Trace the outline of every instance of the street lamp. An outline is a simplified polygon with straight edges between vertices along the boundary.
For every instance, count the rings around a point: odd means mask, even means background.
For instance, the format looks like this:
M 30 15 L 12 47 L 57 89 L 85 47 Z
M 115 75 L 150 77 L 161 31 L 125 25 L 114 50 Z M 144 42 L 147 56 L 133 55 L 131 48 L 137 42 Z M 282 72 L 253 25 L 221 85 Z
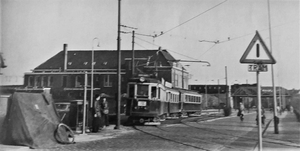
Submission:
M 94 85 L 94 40 L 97 40 L 98 44 L 97 42 L 97 47 L 100 47 L 100 43 L 98 38 L 96 37 L 95 37 L 92 42 L 92 51 L 91 66 L 91 104 L 90 106 L 92 109 L 93 105 L 93 96 L 94 94 L 93 95 Z
M 218 89 L 218 109 L 220 113 L 220 94 L 219 89 L 220 91 L 219 86 L 219 79 L 217 79 L 218 83 L 218 87 L 217 85 Z

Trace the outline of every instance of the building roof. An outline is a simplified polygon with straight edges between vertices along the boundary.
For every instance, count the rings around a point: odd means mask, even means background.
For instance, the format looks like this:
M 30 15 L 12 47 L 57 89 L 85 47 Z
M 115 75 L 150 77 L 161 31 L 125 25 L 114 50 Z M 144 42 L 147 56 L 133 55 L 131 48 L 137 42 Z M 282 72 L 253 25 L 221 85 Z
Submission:
M 154 62 L 160 63 L 157 65 L 164 66 L 172 66 L 170 60 L 175 60 L 173 56 L 165 50 L 160 51 L 156 50 L 135 50 L 135 56 L 136 60 L 135 63 L 139 65 L 142 61 L 145 64 L 149 60 L 149 66 L 154 66 Z M 67 69 L 91 69 L 92 50 L 67 50 Z M 94 63 L 95 61 L 94 70 L 101 69 L 117 69 L 118 54 L 116 50 L 94 50 Z M 37 70 L 64 69 L 64 62 L 65 54 L 63 50 L 40 65 L 33 70 Z M 121 50 L 121 61 L 122 67 L 124 70 L 125 60 L 127 58 L 131 60 L 132 54 L 132 50 Z
M 257 94 L 257 87 L 240 87 L 231 95 L 236 96 L 256 96 Z M 272 96 L 273 94 L 273 87 L 267 86 L 262 86 L 261 89 L 261 96 Z M 286 89 L 282 87 L 276 87 L 276 92 L 277 90 L 276 94 L 278 95 L 281 94 L 279 95 L 284 95 L 289 96 L 287 89 Z

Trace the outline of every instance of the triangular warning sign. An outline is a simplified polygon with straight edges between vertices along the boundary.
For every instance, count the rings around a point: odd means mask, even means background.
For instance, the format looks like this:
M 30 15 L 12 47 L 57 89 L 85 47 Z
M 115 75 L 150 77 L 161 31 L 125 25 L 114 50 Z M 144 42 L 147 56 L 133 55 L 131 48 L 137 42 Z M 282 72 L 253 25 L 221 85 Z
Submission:
M 275 64 L 276 62 L 275 60 L 266 46 L 264 42 L 258 32 L 257 30 L 256 33 L 254 37 L 251 41 L 249 45 L 243 55 L 240 60 L 240 63 L 246 63 L 263 64 Z

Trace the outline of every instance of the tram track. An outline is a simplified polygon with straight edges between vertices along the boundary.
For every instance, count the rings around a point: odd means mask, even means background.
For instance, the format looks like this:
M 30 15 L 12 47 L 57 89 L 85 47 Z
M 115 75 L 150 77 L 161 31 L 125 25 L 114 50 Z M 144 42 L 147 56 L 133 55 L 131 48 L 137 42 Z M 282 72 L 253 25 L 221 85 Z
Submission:
M 213 132 L 219 135 L 220 134 L 229 136 L 234 137 L 245 139 L 249 141 L 257 141 L 257 139 L 252 137 L 248 137 L 245 135 L 234 135 L 229 133 L 230 131 L 231 130 L 227 130 L 228 133 L 225 133 L 221 131 L 216 131 L 210 128 L 203 127 L 199 127 L 191 125 L 187 122 L 185 121 L 190 121 L 190 119 L 185 119 L 181 120 L 181 123 L 187 126 L 188 126 L 199 129 L 211 132 Z M 267 143 L 283 145 L 288 146 L 294 147 L 298 147 L 299 148 L 300 146 L 298 145 L 293 144 L 293 143 L 288 141 L 284 142 L 282 140 L 278 139 L 273 139 L 275 138 L 269 139 L 271 138 L 265 138 L 264 142 Z M 209 118 L 202 119 L 198 119 L 196 123 L 199 125 L 204 123 L 201 123 L 208 120 L 211 120 L 211 118 L 207 117 Z M 267 123 L 265 128 L 263 132 L 265 132 L 269 125 L 272 120 L 269 120 Z M 254 126 L 253 128 L 255 128 Z
M 195 148 L 205 150 L 211 150 L 204 147 L 201 147 L 189 144 L 190 143 L 185 143 L 181 141 L 176 140 L 173 138 L 183 138 L 194 139 L 194 141 L 201 142 L 204 144 L 216 145 L 220 147 L 217 148 L 225 148 L 223 147 L 233 150 L 243 150 L 245 149 L 230 146 L 222 144 L 222 143 L 212 141 L 218 138 L 211 138 L 211 140 L 203 140 L 203 138 L 186 134 L 176 134 L 176 131 L 169 130 L 165 128 L 162 126 L 153 126 L 152 132 L 145 130 L 143 126 L 134 126 L 133 128 L 136 130 L 155 137 L 176 143 Z M 213 117 L 209 116 L 205 116 L 202 120 L 207 120 L 216 118 L 215 116 Z M 161 132 L 167 135 L 169 134 L 172 135 L 172 138 L 165 137 Z M 190 118 L 193 120 L 199 119 L 199 117 L 194 117 L 196 118 Z M 181 124 L 182 124 L 182 122 L 178 123 Z M 160 132 L 157 132 L 158 129 Z M 190 125 L 186 125 L 184 126 L 188 126 Z M 152 133 L 155 132 L 157 133 Z M 174 125 L 173 123 L 172 125 Z
M 174 140 L 174 139 L 164 137 L 160 135 L 154 134 L 150 132 L 148 132 L 144 130 L 141 130 L 143 129 L 136 127 L 138 126 L 132 126 L 133 128 L 134 129 L 145 134 L 158 138 L 160 138 L 160 139 L 175 143 L 190 147 L 203 150 L 207 151 L 211 151 L 208 149 L 206 149 L 202 147 L 197 146 L 182 142 Z M 152 126 L 155 127 L 158 129 L 157 126 Z M 141 125 L 140 127 L 142 127 Z
M 143 133 L 160 139 L 190 147 L 201 150 L 211 150 L 210 148 L 193 144 L 192 142 L 196 141 L 205 144 L 209 144 L 213 145 L 220 146 L 212 150 L 221 150 L 225 149 L 236 150 L 245 150 L 245 148 L 231 146 L 232 143 L 239 139 L 241 139 L 238 141 L 247 142 L 251 141 L 254 142 L 258 140 L 252 135 L 252 137 L 246 136 L 250 131 L 245 133 L 241 135 L 236 135 L 232 134 L 233 130 L 227 130 L 224 132 L 219 130 L 215 130 L 211 128 L 203 127 L 203 125 L 199 126 L 195 126 L 195 124 L 199 125 L 204 123 L 206 121 L 216 119 L 223 116 L 213 116 L 205 115 L 201 117 L 192 117 L 188 118 L 180 119 L 178 123 L 174 124 L 165 124 L 158 126 L 151 126 L 150 125 L 151 129 L 145 129 L 146 126 L 131 126 L 136 130 Z M 205 141 L 203 138 L 187 134 L 177 134 L 177 131 L 166 128 L 169 127 L 176 127 L 181 125 L 195 129 L 197 129 L 197 133 L 206 133 L 217 136 L 219 136 L 215 138 L 213 137 Z M 267 143 L 280 144 L 282 145 L 282 141 L 274 139 L 268 139 L 263 142 Z M 181 139 L 187 139 L 192 139 L 191 142 L 185 142 L 179 140 Z M 229 141 L 223 143 L 217 141 L 224 141 L 224 138 Z M 287 146 L 291 146 L 296 147 L 292 144 L 283 144 Z M 220 134 L 222 136 L 220 139 Z

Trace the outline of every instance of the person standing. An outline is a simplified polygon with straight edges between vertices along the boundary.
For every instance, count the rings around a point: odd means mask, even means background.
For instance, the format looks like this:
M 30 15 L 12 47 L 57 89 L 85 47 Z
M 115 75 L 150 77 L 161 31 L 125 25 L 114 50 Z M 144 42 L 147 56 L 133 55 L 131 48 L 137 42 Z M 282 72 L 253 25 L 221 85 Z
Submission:
M 261 116 L 262 124 L 265 124 L 265 120 L 266 116 L 265 118 L 265 112 L 264 107 L 261 107 Z M 256 123 L 258 126 L 258 111 L 257 109 Z
M 99 130 L 100 125 L 101 121 L 101 111 L 100 98 L 101 98 L 99 94 L 96 94 L 95 97 L 93 112 L 92 130 L 92 132 L 98 132 Z
M 103 126 L 101 127 L 106 128 L 104 127 L 109 126 L 109 114 L 108 116 L 109 110 L 108 103 L 106 99 L 107 98 L 103 98 L 103 99 L 100 106 L 101 106 L 101 112 L 102 120 L 102 124 Z
M 244 119 L 244 110 L 245 108 L 243 103 L 241 101 L 240 104 L 238 112 L 238 116 L 239 116 L 241 121 L 245 120 Z

